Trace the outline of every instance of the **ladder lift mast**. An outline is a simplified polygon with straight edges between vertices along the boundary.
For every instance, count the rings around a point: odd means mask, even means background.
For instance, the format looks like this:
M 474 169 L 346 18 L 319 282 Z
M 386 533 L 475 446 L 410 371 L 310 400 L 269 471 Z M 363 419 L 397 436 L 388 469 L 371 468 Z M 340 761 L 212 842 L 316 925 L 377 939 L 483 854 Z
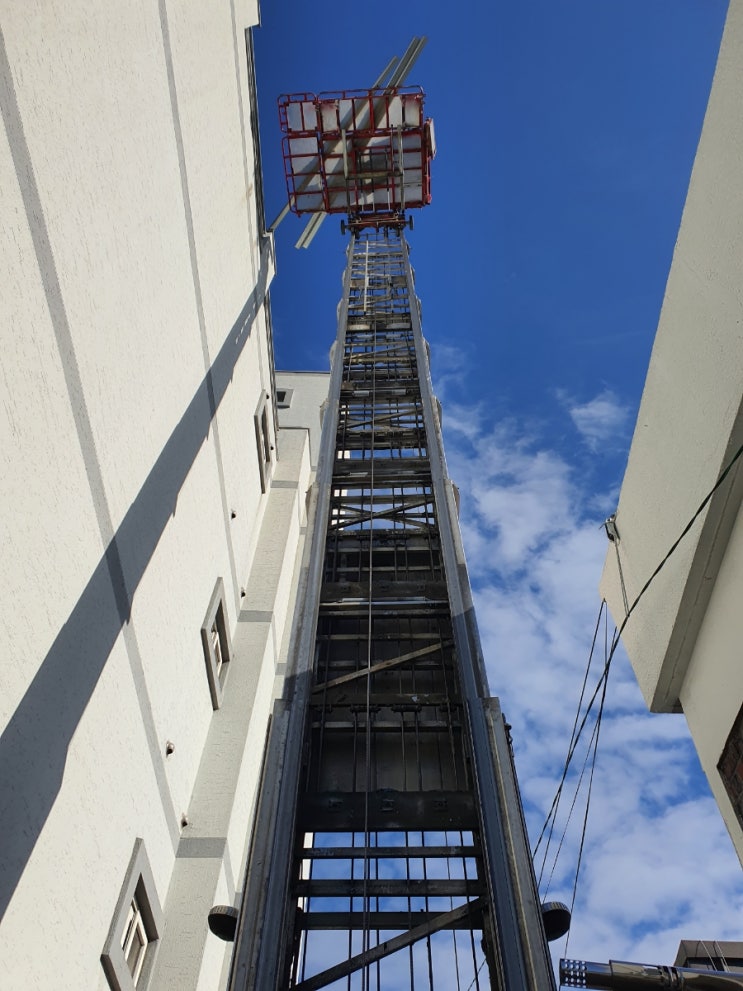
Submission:
M 456 493 L 447 472 L 441 433 L 441 411 L 432 391 L 428 353 L 405 235 L 406 210 L 430 200 L 428 169 L 433 152 L 432 128 L 424 116 L 420 89 L 391 87 L 361 93 L 281 98 L 290 202 L 295 212 L 344 212 L 350 237 L 311 516 L 315 522 L 302 570 L 303 600 L 292 643 L 285 692 L 273 711 L 233 958 L 230 991 L 426 988 L 492 988 L 501 991 L 552 991 L 554 983 L 508 735 L 497 699 L 490 698 L 457 519 Z

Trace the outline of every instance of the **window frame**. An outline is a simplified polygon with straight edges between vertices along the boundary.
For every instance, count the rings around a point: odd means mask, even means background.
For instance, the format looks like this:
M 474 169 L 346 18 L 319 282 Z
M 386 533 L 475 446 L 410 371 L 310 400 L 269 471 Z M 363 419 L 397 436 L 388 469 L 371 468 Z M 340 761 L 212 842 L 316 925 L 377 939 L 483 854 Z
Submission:
M 717 769 L 739 826 L 743 828 L 743 778 L 739 772 L 743 763 L 743 705 L 738 712 L 728 735 L 721 754 L 717 763 Z
M 215 711 L 221 707 L 224 687 L 232 658 L 232 648 L 227 620 L 227 614 L 225 602 L 225 588 L 223 578 L 219 577 L 216 582 L 200 632 L 205 661 L 212 706 Z M 215 646 L 215 630 L 219 649 Z
M 286 409 L 290 408 L 293 396 L 294 389 L 285 387 L 277 387 L 276 392 L 276 403 L 277 409 Z
M 146 931 L 141 909 L 137 900 L 136 891 L 128 910 L 121 943 L 125 961 L 135 986 L 140 978 L 150 941 Z M 131 966 L 129 957 L 136 939 L 140 948 L 134 967 Z
M 267 393 L 263 393 L 254 414 L 254 422 L 261 489 L 263 493 L 267 492 L 273 462 L 275 461 L 275 445 L 271 430 L 272 419 Z
M 149 982 L 160 937 L 164 927 L 164 919 L 153 876 L 143 839 L 138 837 L 135 841 L 133 850 L 101 956 L 101 962 L 111 991 L 143 991 Z M 131 949 L 131 939 L 140 928 L 146 939 L 141 958 L 138 962 L 135 975 L 130 974 L 125 946 L 128 941 Z

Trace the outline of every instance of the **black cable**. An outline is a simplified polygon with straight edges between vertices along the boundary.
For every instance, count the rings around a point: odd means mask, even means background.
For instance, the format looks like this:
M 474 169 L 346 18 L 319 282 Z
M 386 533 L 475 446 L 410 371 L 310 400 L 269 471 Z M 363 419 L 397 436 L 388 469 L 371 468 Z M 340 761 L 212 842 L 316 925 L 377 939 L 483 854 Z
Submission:
M 662 569 L 688 533 L 717 490 L 722 484 L 743 452 L 743 445 L 741 445 L 718 478 L 714 486 L 704 498 L 695 512 L 659 564 L 639 591 L 612 640 L 612 645 L 605 662 L 604 669 L 589 704 L 577 734 L 572 740 L 572 744 L 569 748 L 562 779 L 547 820 L 558 802 L 568 768 L 590 711 L 600 688 L 604 684 L 595 731 L 595 740 L 588 792 L 571 902 L 571 915 L 575 904 L 579 875 L 585 843 L 601 721 L 603 716 L 610 666 L 621 636 L 631 615 Z M 566 956 L 569 940 L 569 933 L 567 934 L 565 952 Z
M 603 684 L 604 688 L 602 696 L 601 708 L 603 706 L 610 667 L 622 634 L 633 612 L 657 576 L 688 533 L 717 490 L 727 477 L 735 464 L 743 453 L 743 445 L 741 445 L 718 478 L 715 484 L 702 501 L 695 512 L 663 558 L 642 587 L 629 608 L 613 639 L 612 645 L 599 680 L 589 702 L 577 733 L 571 738 L 561 780 L 538 840 L 536 850 L 559 801 L 570 763 L 594 702 Z
M 574 792 L 572 801 L 553 862 L 549 878 L 545 889 L 541 894 L 541 898 L 546 899 L 550 889 L 559 858 L 580 791 L 588 763 L 591 758 L 593 748 L 595 744 L 595 740 L 598 729 L 598 722 L 596 722 L 593 729 L 581 770 Z
M 547 818 L 541 831 L 531 857 L 536 857 L 546 828 L 551 819 L 551 823 L 538 880 L 540 886 L 549 849 L 562 791 L 568 770 L 569 762 L 569 757 L 564 766 L 562 778 Z M 591 667 L 602 615 L 607 604 L 602 600 L 594 632 L 575 717 L 567 752 L 571 754 L 570 748 L 573 743 L 587 683 Z
M 609 677 L 605 678 L 601 701 L 597 718 L 594 748 L 585 810 L 572 895 L 570 909 L 571 918 L 574 910 L 579 876 L 587 830 L 587 826 L 592 792 L 592 787 L 598 749 L 600 731 Z M 566 958 L 569 941 L 570 929 L 566 937 L 565 954 Z M 614 644 L 611 649 L 613 654 Z
M 630 616 L 654 580 L 692 527 L 698 517 L 707 505 L 714 494 L 724 481 L 736 462 L 743 454 L 743 446 L 742 444 L 721 474 L 713 487 L 699 506 L 676 540 L 672 545 L 660 563 L 643 586 L 630 607 L 619 629 L 617 637 L 621 636 Z

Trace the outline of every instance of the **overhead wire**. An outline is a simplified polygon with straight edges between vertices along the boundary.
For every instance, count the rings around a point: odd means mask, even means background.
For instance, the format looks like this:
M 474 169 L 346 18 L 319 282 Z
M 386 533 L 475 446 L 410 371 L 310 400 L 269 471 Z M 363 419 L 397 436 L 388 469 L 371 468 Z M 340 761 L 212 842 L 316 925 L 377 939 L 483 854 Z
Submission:
M 595 742 L 599 725 L 598 720 L 594 725 L 593 729 L 581 770 L 574 792 L 571 804 L 563 829 L 558 846 L 554 856 L 552 866 L 546 887 L 541 894 L 542 898 L 546 898 L 551 886 L 557 864 L 578 798 L 588 764 L 592 754 L 595 750 Z
M 571 748 L 575 738 L 578 721 L 591 667 L 602 616 L 606 608 L 606 603 L 602 600 L 594 631 L 586 669 L 584 676 L 575 717 L 568 746 L 568 757 L 564 766 L 561 780 L 551 807 L 536 843 L 532 856 L 536 857 L 547 826 L 551 822 L 548 838 L 538 881 L 540 884 L 551 839 L 552 831 L 554 827 L 554 817 L 557 811 L 563 787 L 565 783 L 568 767 L 572 752 Z
M 469 991 L 473 988 L 478 980 L 479 974 L 483 967 L 486 962 L 487 958 L 483 958 L 470 984 L 466 990 Z
M 608 684 L 608 677 L 604 680 L 601 700 L 595 726 L 594 741 L 586 802 L 575 874 L 571 899 L 570 910 L 571 918 L 573 913 L 577 894 L 577 889 L 584 849 L 591 802 L 592 790 L 599 742 L 600 732 L 604 709 Z M 568 928 L 566 939 L 564 954 L 567 958 L 570 933 L 570 929 Z M 614 637 L 618 636 L 615 631 Z
M 557 864 L 578 799 L 589 760 L 591 761 L 588 795 L 584 815 L 584 830 L 590 805 L 591 787 L 597 752 L 598 738 L 603 710 L 603 697 L 601 709 L 593 728 L 569 810 L 553 860 L 548 882 L 542 894 L 543 898 L 547 896 L 553 879 Z M 592 643 L 588 666 L 581 691 L 573 732 L 579 715 L 586 683 L 592 660 L 602 615 L 604 619 L 604 659 L 608 653 L 608 613 L 605 602 L 602 602 Z M 550 839 L 557 819 L 560 798 L 556 796 L 550 829 Z M 549 847 L 549 838 L 538 880 L 538 887 L 540 887 Z M 604 698 L 607 682 L 604 678 Z M 566 781 L 563 777 L 562 786 Z M 616 636 L 616 626 L 613 635 Z
M 619 628 L 617 635 L 617 643 L 625 628 L 630 616 L 653 582 L 689 531 L 709 502 L 714 494 L 725 480 L 736 463 L 743 453 L 743 445 L 741 445 L 726 466 L 718 478 L 715 484 L 702 501 L 695 512 L 672 545 L 664 557 L 645 583 L 629 608 L 624 619 Z M 612 649 L 609 661 L 613 655 L 616 645 Z
M 575 728 L 579 717 L 602 611 L 606 604 L 602 602 L 589 656 L 589 664 L 585 675 L 567 754 L 559 784 L 532 855 L 536 855 L 545 832 L 549 825 L 551 837 L 560 800 L 570 766 L 579 741 L 599 692 L 602 692 L 596 726 L 591 739 L 595 739 L 589 785 L 589 791 L 584 818 L 575 879 L 573 889 L 571 911 L 574 906 L 579 872 L 584 848 L 591 792 L 597 752 L 600 723 L 603 716 L 611 664 L 622 636 L 631 616 L 661 571 L 730 473 L 737 462 L 743 454 L 743 445 L 741 445 L 718 476 L 717 480 L 642 587 L 628 609 L 622 574 L 623 596 L 625 607 L 625 616 L 613 635 L 610 649 L 606 653 L 603 669 L 576 732 Z M 539 877 L 540 884 L 546 858 L 546 851 Z
M 618 573 L 620 581 L 621 590 L 625 612 L 625 615 L 629 612 L 629 605 L 621 559 L 618 543 L 618 538 L 615 536 L 612 540 L 615 549 Z

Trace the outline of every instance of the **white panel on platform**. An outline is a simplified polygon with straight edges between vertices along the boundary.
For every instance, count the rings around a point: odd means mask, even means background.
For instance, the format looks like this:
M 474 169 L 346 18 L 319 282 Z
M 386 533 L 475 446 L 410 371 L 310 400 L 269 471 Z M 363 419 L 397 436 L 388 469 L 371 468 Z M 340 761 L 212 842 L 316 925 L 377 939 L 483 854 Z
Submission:
M 404 97 L 404 123 L 409 126 L 420 127 L 421 123 L 421 104 L 419 100 L 410 96 Z
M 318 143 L 315 137 L 305 137 L 301 138 L 291 138 L 289 141 L 290 152 L 292 156 L 312 155 L 316 158 L 318 154 Z
M 388 126 L 393 127 L 402 126 L 403 122 L 403 103 L 400 96 L 396 96 L 389 100 L 388 115 Z
M 304 192 L 297 196 L 297 205 L 299 210 L 304 211 L 311 211 L 316 212 L 323 211 L 324 207 L 324 202 L 320 193 L 308 193 Z
M 338 113 L 337 120 L 340 121 L 340 126 L 344 128 L 349 128 L 355 126 L 353 101 L 349 99 L 341 99 L 338 103 Z M 338 127 L 337 123 L 333 126 Z
M 327 103 L 321 104 L 321 129 L 325 132 L 334 131 L 338 129 L 338 118 L 335 106 Z
M 315 130 L 317 127 L 317 114 L 313 103 L 309 101 L 293 102 L 287 104 L 287 119 L 288 129 L 292 131 Z

